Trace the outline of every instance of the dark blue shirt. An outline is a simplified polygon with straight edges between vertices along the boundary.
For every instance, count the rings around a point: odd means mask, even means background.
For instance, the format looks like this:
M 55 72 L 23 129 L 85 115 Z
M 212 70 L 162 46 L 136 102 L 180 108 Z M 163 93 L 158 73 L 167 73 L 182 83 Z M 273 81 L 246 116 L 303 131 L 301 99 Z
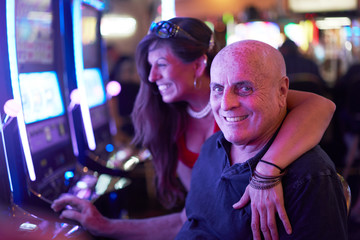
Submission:
M 230 165 L 230 152 L 231 144 L 225 140 L 222 132 L 216 133 L 204 144 L 198 160 L 193 168 L 191 188 L 186 201 L 186 211 L 188 220 L 183 226 L 176 239 L 219 239 L 223 240 L 240 239 L 252 239 L 251 222 L 251 213 L 250 204 L 239 210 L 232 209 L 232 205 L 241 198 L 249 182 L 249 178 L 258 161 L 264 154 L 270 145 L 270 142 L 254 157 L 241 164 Z M 277 223 L 280 239 L 318 239 L 336 240 L 347 239 L 347 212 L 346 203 L 341 183 L 338 177 L 332 162 L 323 150 L 318 146 L 302 156 L 289 166 L 287 173 L 282 180 L 286 210 L 293 229 L 291 236 L 287 234 L 278 216 Z

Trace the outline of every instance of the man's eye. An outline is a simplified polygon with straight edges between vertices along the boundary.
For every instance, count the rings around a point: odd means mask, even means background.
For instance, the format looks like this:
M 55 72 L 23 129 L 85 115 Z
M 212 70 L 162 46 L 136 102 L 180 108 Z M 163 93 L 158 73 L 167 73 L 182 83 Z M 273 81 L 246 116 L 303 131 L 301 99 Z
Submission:
M 211 92 L 217 93 L 221 93 L 223 91 L 223 87 L 222 86 L 215 85 L 213 86 L 212 86 L 211 90 L 213 91 Z
M 253 93 L 253 88 L 249 86 L 240 86 L 236 88 L 237 95 L 238 94 L 244 96 L 251 95 L 249 94 Z

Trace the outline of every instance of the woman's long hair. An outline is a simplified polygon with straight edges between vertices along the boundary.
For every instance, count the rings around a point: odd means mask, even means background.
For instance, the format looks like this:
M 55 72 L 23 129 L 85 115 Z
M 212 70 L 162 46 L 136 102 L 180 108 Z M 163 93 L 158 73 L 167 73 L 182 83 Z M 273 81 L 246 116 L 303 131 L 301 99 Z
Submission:
M 182 186 L 176 176 L 176 172 L 178 157 L 178 151 L 176 142 L 180 135 L 183 134 L 186 124 L 186 113 L 185 111 L 186 103 L 182 102 L 172 103 L 164 103 L 155 83 L 148 82 L 148 79 L 151 67 L 147 60 L 150 48 L 155 49 L 166 45 L 170 47 L 175 55 L 184 62 L 188 63 L 193 61 L 206 54 L 208 58 L 208 63 L 206 72 L 209 76 L 211 62 L 215 56 L 216 52 L 211 45 L 211 41 L 212 31 L 202 21 L 192 18 L 174 18 L 168 21 L 174 23 L 190 34 L 196 41 L 186 37 L 177 36 L 170 38 L 159 38 L 155 33 L 150 33 L 142 39 L 136 50 L 136 61 L 138 73 L 141 80 L 140 89 L 136 99 L 132 114 L 132 118 L 135 130 L 134 143 L 140 144 L 149 149 L 152 155 L 156 176 L 156 181 L 158 196 L 163 205 L 169 208 L 174 207 L 178 201 L 182 201 L 185 195 Z

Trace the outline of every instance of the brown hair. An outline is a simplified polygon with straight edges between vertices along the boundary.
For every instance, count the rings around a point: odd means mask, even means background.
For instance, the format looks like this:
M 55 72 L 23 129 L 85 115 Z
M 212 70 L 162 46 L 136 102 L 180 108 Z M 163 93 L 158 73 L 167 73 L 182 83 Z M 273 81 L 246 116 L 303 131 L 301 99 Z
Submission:
M 170 47 L 175 55 L 184 62 L 191 62 L 206 54 L 208 59 L 208 63 L 206 72 L 209 76 L 211 62 L 216 53 L 215 48 L 211 48 L 210 44 L 212 33 L 211 29 L 203 22 L 197 19 L 191 18 L 174 18 L 169 21 L 179 26 L 193 37 L 196 41 L 190 38 L 178 36 L 164 39 L 159 37 L 154 33 L 147 34 L 138 45 L 136 51 L 136 60 L 137 68 L 141 81 L 140 89 L 136 99 L 132 115 L 135 131 L 134 143 L 141 144 L 150 150 L 153 158 L 153 162 L 156 174 L 158 196 L 163 205 L 169 208 L 175 206 L 178 200 L 184 200 L 184 192 L 176 176 L 176 172 L 178 157 L 178 152 L 176 141 L 183 132 L 186 125 L 185 116 L 185 110 L 186 104 L 182 102 L 168 104 L 163 102 L 161 96 L 155 83 L 148 82 L 148 78 L 151 67 L 147 60 L 150 46 L 160 47 L 166 45 Z

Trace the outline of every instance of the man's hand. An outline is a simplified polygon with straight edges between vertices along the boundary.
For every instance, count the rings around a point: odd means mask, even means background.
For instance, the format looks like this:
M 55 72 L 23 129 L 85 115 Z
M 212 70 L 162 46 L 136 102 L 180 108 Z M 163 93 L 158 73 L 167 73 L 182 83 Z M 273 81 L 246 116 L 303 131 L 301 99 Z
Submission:
M 65 194 L 53 202 L 51 206 L 53 210 L 57 212 L 62 210 L 61 215 L 60 213 L 60 218 L 65 218 L 69 219 L 74 220 L 80 223 L 87 231 L 96 236 L 102 235 L 106 229 L 109 224 L 109 220 L 100 214 L 100 213 L 92 203 L 87 200 L 81 199 L 69 194 Z
M 275 215 L 276 211 L 284 226 L 287 233 L 290 234 L 292 233 L 291 225 L 284 207 L 283 192 L 282 184 L 279 184 L 274 187 L 266 190 L 258 190 L 253 188 L 248 185 L 246 189 L 244 194 L 239 201 L 232 206 L 236 209 L 239 209 L 243 207 L 251 200 L 251 210 L 252 214 L 251 225 L 252 230 L 254 239 L 261 239 L 260 228 L 266 240 L 271 239 L 275 240 L 279 239 L 276 222 Z

